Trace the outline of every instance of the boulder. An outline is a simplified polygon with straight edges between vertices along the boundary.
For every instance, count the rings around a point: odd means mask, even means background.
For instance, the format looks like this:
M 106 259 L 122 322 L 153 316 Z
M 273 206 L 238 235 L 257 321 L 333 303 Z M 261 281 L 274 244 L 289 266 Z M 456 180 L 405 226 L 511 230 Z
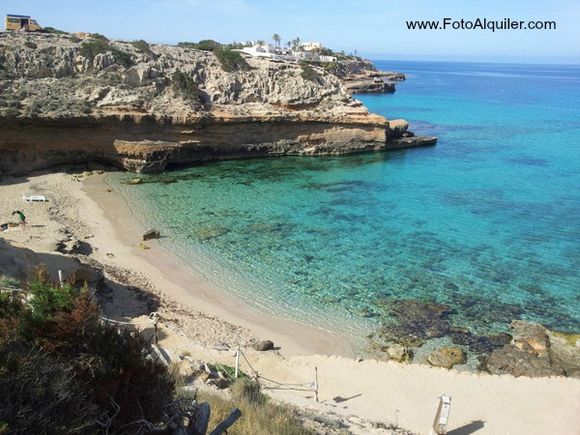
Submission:
M 274 349 L 274 344 L 271 340 L 266 340 L 262 341 L 256 342 L 251 345 L 253 349 L 257 350 L 258 351 L 269 351 Z
M 143 241 L 145 241 L 153 239 L 159 239 L 160 237 L 160 233 L 158 230 L 154 229 L 152 229 L 143 234 Z
M 428 362 L 432 365 L 438 367 L 443 367 L 448 369 L 452 368 L 455 364 L 464 364 L 467 360 L 466 354 L 463 350 L 459 348 L 449 347 L 444 347 L 439 349 L 438 349 L 431 353 L 428 358 Z
M 403 119 L 397 119 L 393 120 L 390 120 L 389 123 L 390 136 L 394 138 L 398 138 L 402 137 L 407 131 L 409 126 L 409 122 Z
M 561 376 L 565 375 L 564 370 L 557 366 L 552 366 L 550 360 L 547 356 L 541 356 L 522 350 L 513 345 L 509 344 L 499 349 L 494 351 L 489 357 L 484 367 L 491 373 L 499 375 L 508 374 L 515 376 L 527 376 L 531 377 L 550 376 L 554 375 Z
M 513 331 L 512 345 L 521 350 L 538 356 L 546 356 L 548 353 L 548 348 L 549 344 L 548 340 L 547 329 L 543 326 L 537 323 L 521 321 L 522 320 L 513 320 L 510 325 L 510 326 Z
M 574 377 L 580 377 L 580 334 L 576 334 L 566 333 L 547 331 L 550 346 L 549 347 L 549 356 L 553 365 L 557 365 L 562 367 L 566 373 L 567 376 Z
M 389 359 L 394 360 L 398 362 L 407 362 L 411 360 L 413 356 L 412 350 L 402 345 L 398 344 L 394 344 L 386 349 L 386 354 L 388 355 Z

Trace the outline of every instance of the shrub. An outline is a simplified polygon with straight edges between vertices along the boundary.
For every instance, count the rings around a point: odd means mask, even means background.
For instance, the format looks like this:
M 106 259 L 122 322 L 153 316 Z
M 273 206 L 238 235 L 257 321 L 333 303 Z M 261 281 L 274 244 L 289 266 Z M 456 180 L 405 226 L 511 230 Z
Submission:
M 61 288 L 43 279 L 38 279 L 29 284 L 28 291 L 32 296 L 31 305 L 33 318 L 39 321 L 44 321 L 52 319 L 55 314 L 60 311 L 70 311 L 73 307 L 75 298 L 79 292 L 69 284 L 64 284 Z
M 45 27 L 42 29 L 45 33 L 58 34 L 68 34 L 68 32 L 53 28 L 54 27 Z
M 220 43 L 214 40 L 202 40 L 196 43 L 194 42 L 178 42 L 178 47 L 195 49 L 207 51 L 214 51 L 224 46 Z
M 183 97 L 188 100 L 200 101 L 200 93 L 199 89 L 197 85 L 194 81 L 191 75 L 177 69 L 172 76 L 172 82 L 173 88 L 175 92 Z
M 0 352 L 0 421 L 6 425 L 6 433 L 72 433 L 95 432 L 95 423 L 98 409 L 91 397 L 91 390 L 77 379 L 73 369 L 68 363 L 54 358 L 37 348 L 24 351 Z
M 122 65 L 127 68 L 135 64 L 130 54 L 112 47 L 107 40 L 101 39 L 94 39 L 96 40 L 89 41 L 82 44 L 80 50 L 80 54 L 88 59 L 92 62 L 96 56 L 96 55 L 109 52 L 113 55 L 115 62 Z
M 320 79 L 320 77 L 316 71 L 309 65 L 306 63 L 301 63 L 301 70 L 302 68 L 301 77 L 305 80 L 306 80 L 314 82 L 319 83 Z
M 97 54 L 106 53 L 104 52 L 110 51 L 111 47 L 109 46 L 108 42 L 98 39 L 96 40 L 88 41 L 83 43 L 80 48 L 80 54 L 84 57 L 88 59 L 92 62 Z
M 214 52 L 223 69 L 228 72 L 232 72 L 240 70 L 247 70 L 250 68 L 248 64 L 239 52 L 233 51 L 228 49 L 224 49 L 220 48 L 215 50 Z
M 25 41 L 24 45 L 29 48 L 34 49 L 38 48 L 37 47 L 37 44 L 33 43 L 35 42 L 29 41 Z
M 69 286 L 60 288 L 49 282 L 42 272 L 28 287 L 33 296 L 34 312 L 21 302 L 9 301 L 4 295 L 0 299 L 0 421 L 6 424 L 9 432 L 27 433 L 36 428 L 41 428 L 44 433 L 94 433 L 99 425 L 104 431 L 116 432 L 127 423 L 142 419 L 155 423 L 160 422 L 164 409 L 174 395 L 174 381 L 164 366 L 144 359 L 141 351 L 147 344 L 139 337 L 134 337 L 127 331 L 120 333 L 114 328 L 101 324 L 98 307 L 86 290 L 78 292 Z
M 131 44 L 139 51 L 151 57 L 155 56 L 154 52 L 152 51 L 149 45 L 146 41 L 142 40 L 136 40 L 138 41 L 133 41 Z

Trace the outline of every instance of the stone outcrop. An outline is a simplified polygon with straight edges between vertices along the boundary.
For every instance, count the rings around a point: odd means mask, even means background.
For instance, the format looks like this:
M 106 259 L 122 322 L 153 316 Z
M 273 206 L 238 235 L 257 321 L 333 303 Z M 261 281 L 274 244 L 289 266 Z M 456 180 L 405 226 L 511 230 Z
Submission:
M 491 353 L 486 364 L 486 369 L 493 374 L 510 374 L 514 376 L 528 376 L 533 377 L 554 375 L 559 376 L 580 377 L 580 334 L 571 334 L 552 331 L 537 323 L 514 320 L 510 325 L 513 331 L 512 342 Z
M 358 60 L 351 59 L 338 61 L 336 67 L 331 71 L 343 81 L 343 85 L 350 93 L 392 93 L 396 91 L 395 83 L 406 80 L 405 74 L 394 72 L 385 72 L 377 70 L 372 62 L 359 58 Z
M 444 347 L 434 351 L 429 355 L 428 360 L 429 364 L 433 366 L 446 368 L 451 369 L 454 365 L 463 364 L 467 362 L 467 357 L 465 353 L 462 349 L 450 347 Z
M 147 51 L 128 42 L 115 41 L 105 42 L 106 50 L 91 54 L 86 45 L 96 41 L 64 35 L 1 33 L 0 41 L 0 173 L 16 174 L 60 164 L 97 162 L 139 172 L 154 171 L 208 160 L 276 155 L 311 155 L 351 153 L 435 144 L 436 138 L 418 138 L 407 132 L 393 131 L 385 118 L 371 113 L 346 90 L 342 78 L 317 67 L 315 79 L 305 77 L 300 64 L 248 58 L 248 66 L 227 72 L 213 53 L 164 45 L 150 45 Z

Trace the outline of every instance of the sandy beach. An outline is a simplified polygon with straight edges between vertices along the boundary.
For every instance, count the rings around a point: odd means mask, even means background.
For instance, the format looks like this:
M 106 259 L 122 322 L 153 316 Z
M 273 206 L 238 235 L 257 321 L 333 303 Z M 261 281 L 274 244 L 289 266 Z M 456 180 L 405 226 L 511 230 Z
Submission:
M 120 321 L 142 322 L 153 308 L 160 313 L 162 321 L 160 345 L 172 355 L 189 354 L 208 361 L 233 363 L 232 351 L 219 351 L 216 347 L 244 347 L 253 339 L 273 341 L 280 349 L 272 352 L 245 351 L 249 364 L 263 376 L 284 384 L 310 383 L 314 380 L 315 367 L 318 367 L 319 403 L 315 402 L 312 392 L 283 389 L 265 390 L 276 399 L 299 406 L 344 416 L 354 421 L 361 420 L 394 424 L 419 434 L 427 434 L 434 418 L 439 396 L 445 394 L 452 396 L 449 434 L 580 434 L 580 380 L 567 378 L 530 378 L 467 373 L 429 367 L 371 360 L 357 361 L 353 348 L 346 339 L 326 331 L 260 312 L 197 275 L 153 241 L 141 244 L 141 235 L 145 230 L 121 198 L 104 183 L 102 174 L 75 176 L 69 173 L 46 173 L 23 178 L 6 178 L 0 186 L 1 222 L 15 221 L 10 212 L 20 208 L 27 217 L 27 229 L 14 228 L 0 235 L 9 245 L 4 247 L 14 262 L 3 266 L 13 268 L 24 264 L 45 263 L 55 278 L 58 269 L 71 274 L 83 262 L 91 261 L 103 264 L 108 292 L 100 296 L 105 316 Z M 56 251 L 64 241 L 81 241 L 86 252 L 70 256 Z M 23 203 L 23 192 L 47 195 L 48 203 Z M 375 424 L 371 430 L 379 433 L 390 433 Z M 361 433 L 369 433 L 371 429 L 361 423 Z

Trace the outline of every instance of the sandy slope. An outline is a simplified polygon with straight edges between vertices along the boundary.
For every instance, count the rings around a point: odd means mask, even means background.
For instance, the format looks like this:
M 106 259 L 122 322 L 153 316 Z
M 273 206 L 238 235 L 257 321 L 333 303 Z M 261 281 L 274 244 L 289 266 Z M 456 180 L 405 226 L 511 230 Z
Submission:
M 24 179 L 7 179 L 0 186 L 0 221 L 12 221 L 10 213 L 17 208 L 28 214 L 29 226 L 26 231 L 14 230 L 0 234 L 12 247 L 15 256 L 25 247 L 38 252 L 37 260 L 47 263 L 53 271 L 59 268 L 70 270 L 76 266 L 69 257 L 55 253 L 54 249 L 65 228 L 92 246 L 92 256 L 113 271 L 123 270 L 124 279 L 159 294 L 162 301 L 160 312 L 167 320 L 162 328 L 162 345 L 175 355 L 187 350 L 197 359 L 233 362 L 232 351 L 220 352 L 211 348 L 217 343 L 244 344 L 252 337 L 273 339 L 281 348 L 280 352 L 261 353 L 246 351 L 249 362 L 263 376 L 282 383 L 307 383 L 314 380 L 314 367 L 318 367 L 320 404 L 314 401 L 313 393 L 288 390 L 266 390 L 275 398 L 302 406 L 377 421 L 394 423 L 419 433 L 428 433 L 436 408 L 438 395 L 452 395 L 450 434 L 580 434 L 580 380 L 561 378 L 530 379 L 455 372 L 418 365 L 409 366 L 371 360 L 359 362 L 347 357 L 352 353 L 347 341 L 332 334 L 260 313 L 214 287 L 203 278 L 195 275 L 152 242 L 149 250 L 138 249 L 141 227 L 115 192 L 108 192 L 100 176 L 89 176 L 83 183 L 75 181 L 70 174 L 47 174 Z M 132 292 L 120 286 L 114 288 L 104 304 L 107 316 L 126 321 L 146 311 Z M 23 204 L 21 194 L 29 191 L 46 194 L 51 201 L 47 204 Z M 1 264 L 0 273 L 9 266 Z M 252 371 L 244 362 L 244 371 Z

